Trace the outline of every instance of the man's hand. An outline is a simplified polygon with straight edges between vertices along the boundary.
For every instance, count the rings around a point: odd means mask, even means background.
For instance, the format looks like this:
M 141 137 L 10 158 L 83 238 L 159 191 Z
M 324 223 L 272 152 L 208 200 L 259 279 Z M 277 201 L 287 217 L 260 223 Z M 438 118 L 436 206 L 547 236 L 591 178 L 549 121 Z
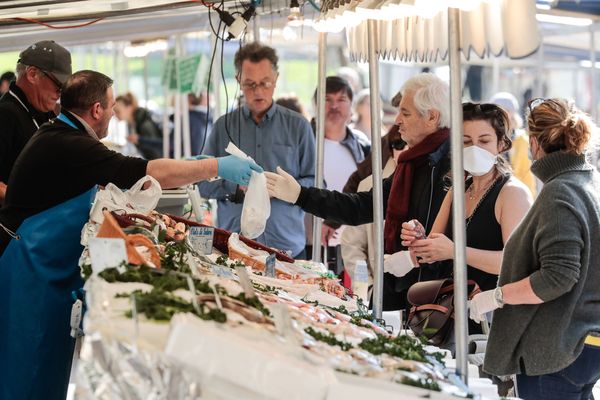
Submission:
M 3 182 L 0 181 L 0 204 L 3 204 L 4 202 L 5 197 L 7 188 L 7 185 Z
M 397 277 L 402 277 L 412 270 L 414 268 L 419 266 L 418 264 L 409 251 L 400 251 L 386 256 L 384 256 L 384 271 L 393 275 Z
M 286 202 L 294 204 L 297 200 L 299 196 L 301 187 L 293 177 L 281 168 L 277 166 L 277 173 L 265 172 L 265 175 L 267 179 L 267 188 L 270 196 L 277 198 Z
M 139 141 L 139 136 L 135 133 L 131 133 L 127 136 L 127 140 L 132 143 L 132 144 L 137 145 Z
M 218 176 L 241 186 L 246 186 L 248 185 L 253 171 L 262 173 L 263 169 L 251 160 L 243 159 L 233 155 L 217 158 L 218 166 Z
M 329 240 L 338 239 L 339 233 L 339 229 L 333 228 L 325 224 L 322 225 L 321 238 L 321 242 L 323 246 L 328 246 L 329 242 Z

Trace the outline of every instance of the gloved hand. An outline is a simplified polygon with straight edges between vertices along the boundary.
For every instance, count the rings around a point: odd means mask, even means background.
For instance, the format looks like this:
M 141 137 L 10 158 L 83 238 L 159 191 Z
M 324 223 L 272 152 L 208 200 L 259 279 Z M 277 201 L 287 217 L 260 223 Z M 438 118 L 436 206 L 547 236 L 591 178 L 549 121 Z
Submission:
M 401 251 L 388 255 L 384 255 L 384 272 L 387 272 L 397 277 L 402 277 L 412 270 L 414 268 L 418 266 L 418 264 L 415 264 L 413 260 L 409 251 Z
M 301 187 L 293 177 L 281 168 L 277 166 L 277 173 L 265 172 L 265 175 L 267 179 L 267 188 L 270 196 L 294 204 L 297 200 L 299 196 Z
M 247 186 L 250 180 L 252 171 L 255 171 L 259 173 L 263 172 L 263 169 L 251 160 L 243 159 L 232 155 L 217 158 L 218 166 L 218 176 L 241 186 Z
M 503 306 L 496 301 L 495 291 L 501 289 L 497 288 L 496 289 L 485 291 L 474 296 L 472 300 L 468 304 L 470 312 L 470 318 L 476 322 L 483 322 L 486 318 L 486 313 L 493 311 Z

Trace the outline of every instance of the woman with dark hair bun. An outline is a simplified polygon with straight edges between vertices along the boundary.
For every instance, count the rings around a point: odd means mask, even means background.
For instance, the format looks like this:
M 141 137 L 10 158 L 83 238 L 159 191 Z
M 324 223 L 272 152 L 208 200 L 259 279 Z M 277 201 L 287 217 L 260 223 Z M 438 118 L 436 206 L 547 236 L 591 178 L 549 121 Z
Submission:
M 475 296 L 470 303 L 470 317 L 478 321 L 484 318 L 487 312 L 494 311 L 493 320 L 485 357 L 484 370 L 494 376 L 517 374 L 517 395 L 524 399 L 566 400 L 573 399 L 589 399 L 594 385 L 600 376 L 600 248 L 597 241 L 600 236 L 600 175 L 586 159 L 586 152 L 595 126 L 585 114 L 564 99 L 535 99 L 529 103 L 528 127 L 531 152 L 533 157 L 532 172 L 545 184 L 530 211 L 506 243 L 498 287 Z
M 510 167 L 502 155 L 511 148 L 509 116 L 502 108 L 494 104 L 463 103 L 463 151 L 466 182 L 464 195 L 467 235 L 466 261 L 468 265 L 468 279 L 475 281 L 483 291 L 496 287 L 506 241 L 530 208 L 532 199 L 528 189 L 512 175 Z M 452 189 L 449 189 L 428 237 L 419 239 L 419 233 L 423 232 L 421 222 L 414 220 L 403 224 L 401 237 L 404 245 L 408 247 L 419 263 L 429 263 L 438 262 L 444 276 L 451 276 L 453 269 L 454 245 L 452 238 Z M 476 329 L 474 323 L 471 332 Z

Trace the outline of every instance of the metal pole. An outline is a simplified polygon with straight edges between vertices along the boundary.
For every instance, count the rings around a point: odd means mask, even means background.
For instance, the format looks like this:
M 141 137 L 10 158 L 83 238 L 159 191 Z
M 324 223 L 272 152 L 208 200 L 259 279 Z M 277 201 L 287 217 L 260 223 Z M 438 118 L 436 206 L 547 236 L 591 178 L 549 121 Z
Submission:
M 591 87 L 590 97 L 591 107 L 590 114 L 595 122 L 598 117 L 597 102 L 597 84 L 596 61 L 595 38 L 595 26 L 591 24 L 590 29 L 590 53 L 591 69 L 590 67 Z
M 179 93 L 180 79 L 177 67 L 177 61 L 175 65 L 176 71 L 176 79 L 177 85 L 175 97 L 174 124 L 174 159 L 180 159 L 182 155 L 182 137 L 181 130 L 182 128 L 181 97 Z M 175 53 L 176 59 L 178 62 L 182 55 L 182 48 L 181 35 L 177 35 L 176 38 L 175 49 Z
M 169 114 L 171 97 L 170 88 L 169 90 L 170 73 L 163 87 L 163 91 L 164 101 L 162 121 L 163 121 L 162 131 L 163 139 L 163 157 L 168 158 L 170 157 L 170 133 Z M 164 55 L 164 60 L 167 60 L 169 53 L 166 49 Z
M 255 15 L 253 18 L 253 38 L 254 42 L 260 42 L 260 25 L 258 20 L 259 16 L 260 15 Z
M 464 202 L 464 181 L 462 151 L 463 145 L 462 122 L 461 89 L 461 69 L 459 25 L 459 8 L 448 8 L 448 19 L 450 86 L 451 132 L 451 146 L 453 193 L 453 226 L 454 250 L 454 305 L 455 323 L 456 373 L 466 385 L 468 380 L 467 340 L 468 332 L 467 305 L 466 241 L 465 213 Z
M 325 100 L 326 78 L 326 57 L 327 33 L 319 33 L 318 68 L 317 112 L 316 115 L 316 125 L 317 129 L 316 144 L 315 188 L 323 188 L 324 152 L 325 122 Z M 321 243 L 322 219 L 314 216 L 313 223 L 313 237 L 312 243 L 313 249 L 312 260 L 318 262 L 321 260 Z M 324 259 L 324 264 L 328 261 Z
M 143 77 L 144 93 L 145 107 L 148 108 L 149 96 L 149 76 L 148 59 L 148 55 L 145 55 L 143 59 Z
M 500 62 L 498 58 L 494 58 L 492 62 L 493 62 L 493 66 L 492 91 L 491 95 L 487 95 L 483 98 L 489 98 L 495 94 L 499 92 L 500 72 Z
M 184 157 L 191 157 L 192 154 L 191 149 L 190 124 L 189 117 L 189 110 L 188 93 L 180 93 L 178 94 L 181 98 L 180 103 L 181 107 L 182 125 L 181 129 L 182 139 L 182 153 Z M 181 58 L 187 55 L 187 51 L 185 46 L 184 37 L 179 35 L 180 54 Z
M 539 97 L 546 97 L 543 89 L 544 85 L 544 48 L 543 41 L 541 41 L 537 53 L 538 57 L 537 58 L 537 77 L 534 82 L 535 84 L 534 90 L 536 91 L 532 93 L 532 98 Z
M 378 54 L 376 51 L 376 45 L 379 40 L 378 36 L 377 21 L 369 19 L 368 24 L 369 79 L 370 93 L 371 133 L 372 142 L 371 144 L 373 191 L 373 219 L 375 251 L 373 302 L 372 306 L 373 314 L 376 318 L 382 318 L 383 288 L 383 218 L 382 169 L 381 128 L 380 113 L 379 76 L 379 65 Z

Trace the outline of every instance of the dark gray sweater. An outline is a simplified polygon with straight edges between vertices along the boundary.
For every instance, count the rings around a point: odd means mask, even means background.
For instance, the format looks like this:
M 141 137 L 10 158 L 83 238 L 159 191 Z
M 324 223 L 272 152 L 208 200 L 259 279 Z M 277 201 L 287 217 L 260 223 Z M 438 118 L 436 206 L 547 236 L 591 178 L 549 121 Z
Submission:
M 586 336 L 592 332 L 600 332 L 600 174 L 585 160 L 585 156 L 576 156 L 561 152 L 553 152 L 532 164 L 532 171 L 545 185 L 531 209 L 506 243 L 499 281 L 499 286 L 518 281 L 529 276 L 533 290 L 545 303 L 537 305 L 507 305 L 495 311 L 485 357 L 484 371 L 496 375 L 523 373 L 530 375 L 539 375 L 556 372 L 570 365 L 582 351 Z

